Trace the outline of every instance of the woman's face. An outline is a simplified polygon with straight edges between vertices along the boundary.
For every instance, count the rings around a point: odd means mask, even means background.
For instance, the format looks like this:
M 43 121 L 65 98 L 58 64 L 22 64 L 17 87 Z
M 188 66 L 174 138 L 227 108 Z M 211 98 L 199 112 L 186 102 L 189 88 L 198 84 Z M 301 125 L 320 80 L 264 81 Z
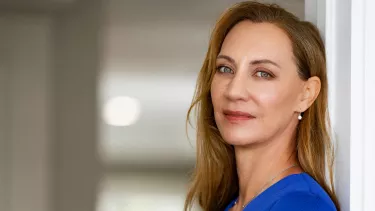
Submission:
M 287 133 L 289 136 L 294 131 L 298 122 L 298 117 L 300 110 L 301 92 L 304 86 L 304 81 L 299 78 L 290 40 L 283 30 L 270 23 L 253 23 L 249 21 L 242 21 L 233 28 L 226 37 L 216 61 L 216 71 L 211 86 L 211 94 L 216 124 L 225 141 L 233 145 L 245 145 L 262 142 Z

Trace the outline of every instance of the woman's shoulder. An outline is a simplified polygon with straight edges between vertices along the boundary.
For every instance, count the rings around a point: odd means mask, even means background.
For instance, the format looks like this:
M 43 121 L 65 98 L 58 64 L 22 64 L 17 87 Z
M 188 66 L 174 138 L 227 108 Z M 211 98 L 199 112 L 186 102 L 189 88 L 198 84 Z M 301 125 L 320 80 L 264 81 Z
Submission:
M 273 205 L 270 210 L 271 211 L 285 211 L 283 210 L 296 211 L 336 211 L 335 205 L 334 205 L 332 201 L 328 200 L 328 202 L 325 198 L 313 193 L 308 192 L 304 191 L 294 191 L 281 196 Z
M 271 211 L 287 210 L 294 211 L 336 211 L 335 205 L 329 196 L 326 192 L 311 176 L 306 173 L 302 173 L 291 177 L 291 182 L 289 182 L 287 186 L 283 187 L 282 191 L 278 192 L 278 196 L 272 206 Z

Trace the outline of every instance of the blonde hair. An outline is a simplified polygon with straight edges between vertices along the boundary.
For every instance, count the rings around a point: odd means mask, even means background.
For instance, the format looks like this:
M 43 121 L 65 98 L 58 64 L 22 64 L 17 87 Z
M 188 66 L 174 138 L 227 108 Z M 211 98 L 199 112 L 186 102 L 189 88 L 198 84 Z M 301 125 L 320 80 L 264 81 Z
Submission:
M 290 13 L 276 5 L 248 1 L 236 4 L 224 12 L 218 21 L 212 33 L 207 54 L 200 72 L 197 82 L 195 95 L 187 116 L 188 123 L 191 112 L 195 107 L 197 114 L 197 157 L 195 169 L 192 179 L 191 186 L 185 202 L 185 211 L 190 209 L 196 198 L 200 206 L 206 211 L 212 211 L 223 210 L 238 193 L 239 188 L 233 147 L 226 143 L 221 136 L 214 119 L 212 100 L 210 94 L 210 87 L 215 71 L 215 61 L 225 37 L 234 25 L 244 20 L 248 20 L 257 23 L 272 23 L 284 30 L 292 42 L 293 51 L 300 78 L 306 80 L 314 75 L 321 79 L 321 89 L 319 95 L 310 108 L 305 111 L 304 115 L 297 128 L 297 155 L 301 168 L 315 179 L 329 195 L 335 204 L 337 209 L 340 210 L 333 183 L 333 161 L 334 157 L 330 134 L 327 95 L 328 86 L 327 82 L 325 48 L 318 30 L 313 24 L 300 20 Z M 331 181 L 326 182 L 326 167 Z

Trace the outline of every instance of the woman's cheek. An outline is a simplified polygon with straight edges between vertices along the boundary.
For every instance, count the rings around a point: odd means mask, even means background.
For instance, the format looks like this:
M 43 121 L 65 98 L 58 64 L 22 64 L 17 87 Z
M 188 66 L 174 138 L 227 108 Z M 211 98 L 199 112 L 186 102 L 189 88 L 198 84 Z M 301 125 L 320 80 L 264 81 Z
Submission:
M 266 88 L 258 89 L 254 94 L 256 101 L 258 101 L 259 106 L 262 107 L 270 107 L 277 106 L 279 103 L 281 95 L 280 94 L 276 88 L 272 87 L 268 87 Z

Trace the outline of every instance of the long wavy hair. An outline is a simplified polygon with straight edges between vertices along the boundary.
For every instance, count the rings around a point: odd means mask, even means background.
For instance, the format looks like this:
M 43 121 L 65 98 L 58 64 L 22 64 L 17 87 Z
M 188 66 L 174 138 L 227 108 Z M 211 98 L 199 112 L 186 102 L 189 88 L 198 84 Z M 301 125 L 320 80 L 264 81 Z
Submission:
M 297 139 L 296 145 L 298 161 L 302 169 L 314 178 L 324 189 L 329 195 L 335 204 L 337 209 L 340 210 L 333 183 L 333 173 L 334 151 L 331 141 L 327 94 L 328 90 L 325 50 L 324 44 L 317 28 L 311 23 L 299 20 L 297 17 L 275 4 L 264 4 L 250 1 L 246 1 L 234 5 L 225 11 L 218 20 L 212 33 L 207 54 L 198 77 L 195 95 L 187 116 L 187 123 L 189 123 L 192 111 L 196 110 L 197 136 L 197 157 L 195 169 L 192 178 L 191 185 L 186 198 L 184 211 L 191 209 L 196 199 L 202 210 L 211 211 L 223 210 L 238 194 L 239 188 L 234 151 L 233 147 L 226 143 L 221 136 L 215 122 L 213 106 L 210 91 L 211 84 L 215 71 L 216 58 L 221 48 L 224 39 L 233 26 L 242 21 L 247 20 L 257 23 L 272 23 L 282 29 L 290 38 L 299 76 L 304 81 L 315 75 L 321 79 L 321 90 L 316 100 L 304 113 L 303 117 L 296 129 Z M 328 168 L 329 181 L 326 176 Z

